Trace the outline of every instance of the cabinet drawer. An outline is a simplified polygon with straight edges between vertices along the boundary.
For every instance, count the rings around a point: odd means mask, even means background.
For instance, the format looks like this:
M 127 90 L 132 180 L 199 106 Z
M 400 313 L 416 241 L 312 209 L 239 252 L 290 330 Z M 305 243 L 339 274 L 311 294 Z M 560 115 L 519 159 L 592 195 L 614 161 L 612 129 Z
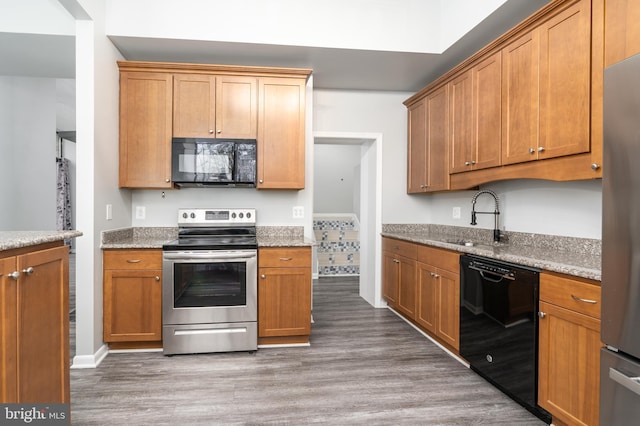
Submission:
M 382 238 L 382 250 L 389 252 L 415 260 L 417 257 L 417 245 L 414 243 L 399 240 L 390 238 Z
M 103 252 L 103 269 L 162 269 L 162 254 L 161 250 L 107 250 Z
M 311 249 L 307 247 L 302 248 L 259 248 L 259 267 L 311 267 Z
M 459 261 L 459 253 L 454 252 L 447 250 L 427 246 L 419 245 L 418 248 L 418 262 L 425 263 L 458 274 L 460 270 Z
M 546 302 L 550 303 L 599 319 L 601 308 L 601 289 L 599 284 L 595 281 L 573 277 L 568 277 L 544 272 L 540 274 L 540 299 Z

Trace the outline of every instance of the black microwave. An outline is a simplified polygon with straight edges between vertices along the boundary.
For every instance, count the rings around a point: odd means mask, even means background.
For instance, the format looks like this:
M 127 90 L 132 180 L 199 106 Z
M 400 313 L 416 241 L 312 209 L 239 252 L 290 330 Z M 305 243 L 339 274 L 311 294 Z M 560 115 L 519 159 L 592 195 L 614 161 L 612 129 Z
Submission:
M 203 138 L 172 138 L 172 182 L 179 187 L 194 187 L 215 186 L 238 187 L 256 187 L 256 139 L 225 139 Z

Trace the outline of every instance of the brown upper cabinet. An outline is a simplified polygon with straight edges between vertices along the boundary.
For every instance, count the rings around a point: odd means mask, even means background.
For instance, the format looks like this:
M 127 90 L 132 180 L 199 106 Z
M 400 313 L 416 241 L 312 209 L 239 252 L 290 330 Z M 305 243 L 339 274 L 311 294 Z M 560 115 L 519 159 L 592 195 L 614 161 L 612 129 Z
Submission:
M 305 184 L 305 92 L 306 84 L 304 80 L 298 80 L 282 78 L 260 78 L 259 83 L 259 109 L 258 140 L 257 189 L 303 189 Z
M 119 187 L 164 189 L 172 187 L 171 180 L 172 97 L 172 74 L 157 72 L 120 72 L 120 121 L 119 162 Z
M 421 193 L 443 191 L 449 188 L 448 152 L 449 136 L 449 113 L 448 109 L 449 99 L 449 88 L 445 85 L 431 93 L 414 105 L 409 107 L 408 134 L 408 193 Z
M 605 37 L 605 66 L 609 66 L 613 64 L 636 54 L 640 53 L 640 24 L 640 3 L 635 0 L 606 0 Z
M 450 122 L 451 126 L 450 141 L 450 173 L 455 173 L 492 167 L 500 165 L 501 129 L 501 54 L 497 52 L 450 82 Z
M 405 101 L 409 119 L 409 169 L 408 193 L 428 192 L 415 187 L 411 165 L 444 160 L 445 156 L 429 158 L 431 154 L 412 149 L 416 137 L 424 138 L 428 121 L 426 117 L 423 124 L 416 122 L 422 113 L 420 103 L 447 85 L 449 92 L 449 101 L 440 114 L 447 116 L 449 130 L 447 138 L 449 184 L 446 189 L 456 190 L 473 188 L 492 181 L 527 178 L 563 181 L 600 178 L 602 157 L 602 82 L 604 54 L 604 0 L 552 0 L 543 8 Z M 415 151 L 419 158 L 411 158 Z
M 173 137 L 215 138 L 255 139 L 257 134 L 257 81 L 256 77 L 230 76 L 215 76 L 199 74 L 194 75 L 184 74 L 175 74 L 174 79 L 173 130 Z
M 257 139 L 258 160 L 257 169 L 257 189 L 303 189 L 305 180 L 305 107 L 306 82 L 311 69 L 272 68 L 243 66 L 119 61 L 120 74 L 120 187 L 148 189 L 172 188 L 171 175 L 171 137 Z
M 567 8 L 503 49 L 504 62 L 503 75 L 503 115 L 504 136 L 502 155 L 502 164 L 508 164 L 589 152 L 590 144 L 590 105 L 591 71 L 590 14 L 589 1 L 580 1 Z

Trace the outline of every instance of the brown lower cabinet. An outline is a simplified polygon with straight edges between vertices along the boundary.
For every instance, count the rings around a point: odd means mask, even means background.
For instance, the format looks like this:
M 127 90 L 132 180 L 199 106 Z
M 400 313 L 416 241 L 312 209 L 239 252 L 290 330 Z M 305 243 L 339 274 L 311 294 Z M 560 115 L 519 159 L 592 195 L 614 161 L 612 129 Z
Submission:
M 390 238 L 382 238 L 383 258 L 383 297 L 389 305 L 440 342 L 455 350 L 459 349 L 459 311 L 460 297 L 459 254 L 452 251 L 430 247 Z
M 148 348 L 162 347 L 162 251 L 157 249 L 145 250 L 104 250 L 103 255 L 104 282 L 103 287 L 103 340 L 108 343 L 111 349 Z
M 553 415 L 554 419 L 568 425 L 597 425 L 599 421 L 600 350 L 603 345 L 600 341 L 600 286 L 597 282 L 544 272 L 540 274 L 539 335 L 539 344 L 538 403 Z
M 0 403 L 70 403 L 69 372 L 69 308 L 68 279 L 69 274 L 68 247 L 60 244 L 51 244 L 22 249 L 0 252 L 0 342 Z
M 311 332 L 311 247 L 271 247 L 258 249 L 258 344 L 291 344 L 308 343 Z

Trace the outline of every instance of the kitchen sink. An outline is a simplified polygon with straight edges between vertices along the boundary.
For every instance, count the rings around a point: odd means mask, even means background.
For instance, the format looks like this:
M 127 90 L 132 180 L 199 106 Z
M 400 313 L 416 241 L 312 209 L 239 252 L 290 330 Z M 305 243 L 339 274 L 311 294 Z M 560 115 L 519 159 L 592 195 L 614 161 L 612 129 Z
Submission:
M 444 241 L 447 243 L 461 246 L 470 247 L 486 247 L 490 248 L 503 247 L 508 243 L 498 242 L 483 242 L 466 239 L 452 239 Z

